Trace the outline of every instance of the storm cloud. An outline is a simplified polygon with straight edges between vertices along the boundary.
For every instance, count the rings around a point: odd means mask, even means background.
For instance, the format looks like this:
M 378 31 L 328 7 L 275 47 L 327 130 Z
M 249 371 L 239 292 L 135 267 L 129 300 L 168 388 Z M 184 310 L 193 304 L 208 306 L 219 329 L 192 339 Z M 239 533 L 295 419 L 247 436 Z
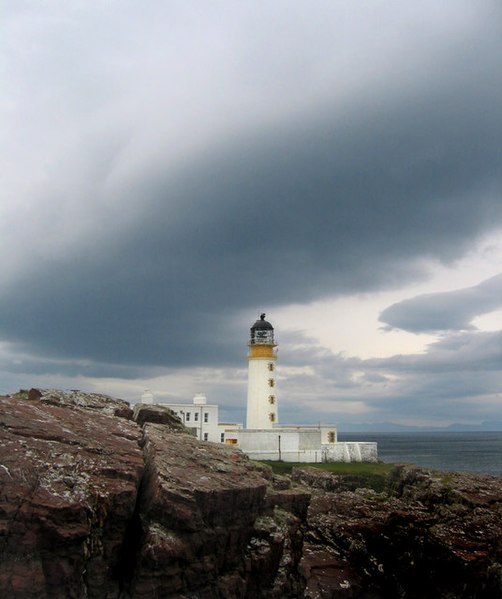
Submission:
M 208 8 L 191 2 L 151 3 L 147 9 L 116 2 L 98 6 L 45 7 L 26 2 L 4 10 L 7 26 L 1 48 L 6 58 L 1 106 L 7 136 L 0 148 L 5 163 L 1 232 L 0 337 L 16 358 L 6 358 L 3 368 L 51 372 L 57 370 L 69 375 L 133 378 L 165 368 L 242 366 L 242 343 L 250 322 L 260 310 L 394 288 L 426 277 L 425 261 L 452 265 L 481 237 L 502 227 L 500 140 L 502 136 L 502 23 L 499 3 L 427 2 L 416 8 L 396 2 L 348 9 L 345 3 L 256 2 L 237 5 L 220 0 Z M 500 276 L 473 289 L 413 298 L 385 309 L 380 318 L 391 327 L 417 332 L 469 328 L 472 317 L 499 306 Z

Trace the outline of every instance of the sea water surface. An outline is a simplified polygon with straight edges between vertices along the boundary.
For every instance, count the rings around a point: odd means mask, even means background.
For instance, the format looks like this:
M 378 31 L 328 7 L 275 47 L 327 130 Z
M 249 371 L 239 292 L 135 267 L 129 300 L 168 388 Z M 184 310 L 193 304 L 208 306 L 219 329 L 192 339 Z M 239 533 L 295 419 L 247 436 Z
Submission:
M 496 475 L 502 475 L 502 432 L 410 432 L 388 433 L 348 433 L 338 432 L 338 441 L 374 441 L 378 443 L 378 454 L 381 461 L 388 463 L 411 463 L 424 467 L 442 471 L 465 471 Z

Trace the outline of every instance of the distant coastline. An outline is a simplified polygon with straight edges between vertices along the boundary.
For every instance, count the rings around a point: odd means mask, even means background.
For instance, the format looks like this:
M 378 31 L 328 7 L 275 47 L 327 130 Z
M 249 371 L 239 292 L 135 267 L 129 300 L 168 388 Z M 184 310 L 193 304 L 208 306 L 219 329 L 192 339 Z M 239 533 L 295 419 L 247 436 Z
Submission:
M 354 433 L 376 433 L 399 432 L 502 432 L 502 421 L 485 421 L 478 424 L 474 424 L 454 423 L 445 427 L 423 426 L 403 425 L 391 422 L 371 423 L 352 423 L 340 424 L 338 427 L 339 432 Z

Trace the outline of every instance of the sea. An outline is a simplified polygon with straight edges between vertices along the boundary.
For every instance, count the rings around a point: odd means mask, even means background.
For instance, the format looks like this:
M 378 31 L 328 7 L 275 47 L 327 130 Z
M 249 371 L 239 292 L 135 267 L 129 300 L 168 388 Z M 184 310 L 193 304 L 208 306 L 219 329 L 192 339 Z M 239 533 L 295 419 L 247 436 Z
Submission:
M 408 463 L 441 471 L 462 471 L 502 476 L 502 431 L 500 432 L 407 432 L 385 433 L 347 433 L 339 432 L 338 441 L 374 441 L 378 443 L 378 456 L 381 461 L 387 463 Z

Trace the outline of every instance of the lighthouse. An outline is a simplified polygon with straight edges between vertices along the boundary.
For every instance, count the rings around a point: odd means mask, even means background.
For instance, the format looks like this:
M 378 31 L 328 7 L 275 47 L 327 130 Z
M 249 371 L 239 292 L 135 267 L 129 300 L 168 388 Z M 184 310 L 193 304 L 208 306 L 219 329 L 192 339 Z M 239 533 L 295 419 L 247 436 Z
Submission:
M 265 320 L 265 313 L 261 313 L 260 319 L 256 321 L 250 329 L 250 338 L 248 344 L 249 349 L 248 358 L 248 384 L 247 407 L 247 429 L 271 429 L 278 421 L 278 415 L 276 391 L 276 344 L 274 340 L 274 330 L 271 324 Z

